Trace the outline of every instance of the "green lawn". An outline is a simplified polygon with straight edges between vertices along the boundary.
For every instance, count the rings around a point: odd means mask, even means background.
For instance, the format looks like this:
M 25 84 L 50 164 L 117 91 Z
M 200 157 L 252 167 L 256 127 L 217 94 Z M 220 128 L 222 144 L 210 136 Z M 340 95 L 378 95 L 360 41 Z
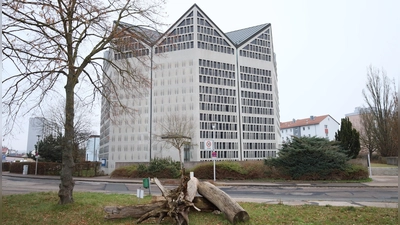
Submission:
M 106 214 L 103 210 L 104 206 L 142 204 L 150 201 L 151 197 L 145 197 L 145 199 L 137 199 L 135 195 L 118 194 L 90 193 L 74 192 L 75 203 L 68 205 L 57 205 L 58 197 L 56 192 L 47 192 L 45 193 L 34 193 L 22 195 L 14 195 L 2 196 L 2 224 L 5 225 L 11 224 L 15 225 L 34 224 L 48 225 L 58 224 L 72 225 L 89 224 L 134 224 L 135 219 L 124 219 L 108 221 L 103 218 Z M 361 207 L 306 206 L 297 206 L 273 205 L 254 203 L 239 203 L 250 214 L 250 220 L 248 224 L 257 224 L 261 225 L 268 224 L 338 224 L 398 224 L 398 215 L 397 209 L 389 208 Z M 222 214 L 218 215 L 202 212 L 190 212 L 190 225 L 216 224 L 223 225 L 229 223 Z M 145 224 L 154 224 L 156 220 L 147 220 Z M 172 220 L 166 220 L 161 224 L 172 224 Z
M 371 163 L 371 167 L 385 167 L 396 168 L 399 166 L 393 165 L 384 164 L 378 163 Z

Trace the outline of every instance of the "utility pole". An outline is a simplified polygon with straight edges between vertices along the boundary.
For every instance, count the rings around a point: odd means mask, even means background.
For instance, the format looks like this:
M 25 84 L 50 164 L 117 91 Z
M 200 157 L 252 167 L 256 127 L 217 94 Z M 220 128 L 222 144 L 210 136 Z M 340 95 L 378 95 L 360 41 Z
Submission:
M 39 154 L 39 141 L 40 135 L 37 135 L 38 139 L 37 146 L 36 157 L 35 155 L 36 159 L 35 174 L 36 176 L 37 174 L 37 169 Z

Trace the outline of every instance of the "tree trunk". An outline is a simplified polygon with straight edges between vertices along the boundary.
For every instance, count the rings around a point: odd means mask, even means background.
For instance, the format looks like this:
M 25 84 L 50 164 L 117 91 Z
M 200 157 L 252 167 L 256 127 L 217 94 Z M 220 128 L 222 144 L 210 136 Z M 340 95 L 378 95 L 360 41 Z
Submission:
M 223 191 L 208 182 L 199 182 L 198 186 L 198 192 L 216 206 L 217 206 L 220 211 L 224 213 L 226 217 L 232 224 L 236 224 L 238 222 L 244 222 L 249 220 L 250 218 L 247 212 L 235 201 L 231 198 Z
M 74 202 L 73 195 L 73 189 L 75 183 L 72 176 L 74 165 L 73 154 L 72 156 L 74 145 L 73 141 L 74 139 L 74 86 L 76 85 L 76 81 L 68 76 L 67 84 L 65 87 L 66 94 L 66 98 L 65 113 L 66 114 L 64 127 L 65 131 L 65 136 L 63 144 L 62 153 L 62 162 L 61 177 L 60 175 L 61 182 L 59 186 L 59 190 L 58 194 L 59 198 L 59 204 L 66 204 Z
M 159 208 L 163 208 L 167 201 L 164 199 L 147 204 L 136 205 L 130 206 L 107 206 L 103 209 L 107 214 L 104 219 L 112 219 L 133 218 L 140 218 L 145 214 L 149 212 Z M 193 200 L 194 206 L 201 210 L 203 212 L 211 212 L 219 209 L 206 199 L 200 196 L 196 196 Z

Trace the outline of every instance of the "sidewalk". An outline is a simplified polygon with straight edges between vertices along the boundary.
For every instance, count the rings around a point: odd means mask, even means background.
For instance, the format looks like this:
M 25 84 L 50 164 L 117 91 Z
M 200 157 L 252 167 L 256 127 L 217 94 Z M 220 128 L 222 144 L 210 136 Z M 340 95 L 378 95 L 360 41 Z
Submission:
M 277 187 L 309 186 L 312 187 L 381 187 L 379 188 L 388 187 L 398 187 L 398 176 L 372 176 L 372 181 L 370 182 L 357 183 L 335 182 L 313 181 L 285 181 L 269 182 L 257 181 L 235 180 L 236 181 L 228 180 L 219 180 L 217 179 L 215 183 L 211 180 L 207 180 L 218 186 L 254 186 Z M 108 176 L 101 176 L 97 177 L 74 177 L 74 180 L 79 181 L 93 181 L 98 182 L 121 183 L 143 183 L 143 179 L 119 178 L 111 178 Z M 61 178 L 58 176 L 28 175 L 18 174 L 6 172 L 2 172 L 2 176 L 24 177 L 36 179 L 49 179 L 58 180 Z M 173 184 L 176 179 L 159 179 L 162 181 Z

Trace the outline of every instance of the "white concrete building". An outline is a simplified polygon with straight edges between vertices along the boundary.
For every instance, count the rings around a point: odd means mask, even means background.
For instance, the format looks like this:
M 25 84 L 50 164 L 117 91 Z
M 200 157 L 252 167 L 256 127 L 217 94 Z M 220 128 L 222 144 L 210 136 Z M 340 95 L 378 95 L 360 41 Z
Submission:
M 273 47 L 271 24 L 268 23 L 231 32 L 225 33 L 195 4 L 164 33 L 158 35 L 152 43 L 139 43 L 133 52 L 119 53 L 109 53 L 115 61 L 129 56 L 134 64 L 139 58 L 133 57 L 140 49 L 141 57 L 150 57 L 152 66 L 140 68 L 151 79 L 152 87 L 148 94 L 142 98 L 135 98 L 120 89 L 119 95 L 124 97 L 125 102 L 136 109 L 139 114 L 135 119 L 120 120 L 121 114 L 114 113 L 109 104 L 103 100 L 102 107 L 100 151 L 100 159 L 107 159 L 107 167 L 104 172 L 109 173 L 122 164 L 129 162 L 147 162 L 156 157 L 170 157 L 179 161 L 178 150 L 167 148 L 153 137 L 160 132 L 158 122 L 168 114 L 177 113 L 189 116 L 196 126 L 195 130 L 191 138 L 192 145 L 184 149 L 182 158 L 186 161 L 204 161 L 211 160 L 211 152 L 205 145 L 206 141 L 213 140 L 218 160 L 258 160 L 269 157 L 274 157 L 281 140 L 280 134 L 279 109 L 276 60 Z M 118 82 L 118 75 L 112 68 L 108 68 L 107 73 L 115 77 L 115 81 Z
M 88 161 L 93 161 L 91 162 L 100 161 L 99 158 L 99 157 L 100 139 L 100 135 L 90 135 L 86 143 L 86 155 L 85 160 Z
M 291 121 L 285 122 L 281 122 L 280 125 L 282 142 L 292 139 L 292 136 L 300 137 L 304 136 L 311 137 L 315 137 L 313 136 L 319 137 L 326 138 L 330 140 L 335 140 L 335 133 L 340 129 L 340 124 L 333 118 L 329 115 L 324 115 L 320 116 L 310 116 L 309 118 L 301 119 L 294 119 Z
M 52 135 L 57 136 L 60 132 L 60 128 L 55 124 L 50 122 L 43 117 L 34 117 L 29 119 L 28 137 L 27 144 L 26 153 L 28 153 L 36 150 L 35 145 L 37 144 L 38 140 L 41 140 L 46 137 Z

